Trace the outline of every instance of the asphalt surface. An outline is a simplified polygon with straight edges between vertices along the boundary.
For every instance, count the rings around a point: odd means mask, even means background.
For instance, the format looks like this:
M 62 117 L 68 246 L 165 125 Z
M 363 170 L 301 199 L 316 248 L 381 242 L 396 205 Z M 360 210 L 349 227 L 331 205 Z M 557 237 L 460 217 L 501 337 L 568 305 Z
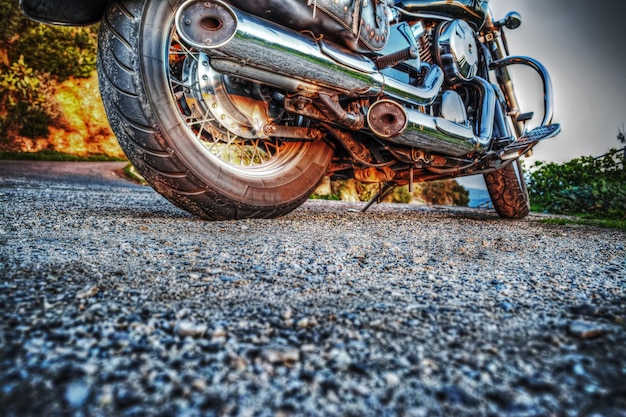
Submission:
M 579 226 L 552 226 L 541 223 L 543 216 L 533 215 L 521 221 L 501 221 L 492 211 L 404 205 L 377 205 L 365 214 L 356 212 L 362 205 L 312 201 L 282 219 L 208 223 L 174 207 L 149 188 L 127 182 L 117 174 L 124 164 L 0 162 L 0 416 L 53 415 L 376 416 L 626 416 L 626 235 L 620 231 Z

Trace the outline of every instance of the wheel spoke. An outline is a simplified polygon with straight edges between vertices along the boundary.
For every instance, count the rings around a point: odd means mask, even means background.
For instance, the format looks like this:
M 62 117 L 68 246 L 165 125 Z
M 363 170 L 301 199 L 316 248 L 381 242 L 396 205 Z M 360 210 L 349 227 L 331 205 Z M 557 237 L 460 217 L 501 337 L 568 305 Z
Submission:
M 174 29 L 170 40 L 169 55 L 169 78 L 172 95 L 184 120 L 194 139 L 202 144 L 209 153 L 230 166 L 245 170 L 254 170 L 254 172 L 272 172 L 291 160 L 294 150 L 302 148 L 303 144 L 285 142 L 277 138 L 261 138 L 250 135 L 254 128 L 243 124 L 241 115 L 230 115 L 228 105 L 222 107 L 221 100 L 230 93 L 224 77 L 206 72 L 208 57 L 184 44 Z M 241 131 L 246 133 L 249 137 L 239 137 L 229 126 L 239 123 Z M 218 89 L 223 96 L 214 97 Z M 237 104 L 233 102 L 235 107 L 229 109 L 237 109 Z M 216 82 L 221 85 L 215 87 Z M 220 117 L 221 112 L 226 113 Z

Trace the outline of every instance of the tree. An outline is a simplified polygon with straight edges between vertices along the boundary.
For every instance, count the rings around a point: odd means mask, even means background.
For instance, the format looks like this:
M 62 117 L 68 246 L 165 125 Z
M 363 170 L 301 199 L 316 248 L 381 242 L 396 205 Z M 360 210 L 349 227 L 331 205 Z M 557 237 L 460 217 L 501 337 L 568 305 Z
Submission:
M 420 196 L 423 201 L 429 204 L 442 205 L 469 206 L 468 205 L 470 201 L 469 195 L 469 191 L 467 190 L 455 180 L 448 180 L 444 181 L 435 181 L 423 183 L 420 184 Z
M 89 78 L 96 68 L 97 27 L 75 28 L 50 26 L 29 21 L 21 12 L 17 0 L 0 0 L 0 139 L 7 144 L 13 143 L 17 135 L 30 138 L 46 137 L 48 133 L 48 125 L 59 119 L 52 99 L 54 88 L 58 83 L 71 78 Z
M 46 73 L 61 82 L 71 77 L 80 78 L 88 78 L 96 68 L 97 33 L 95 28 L 73 28 L 59 27 L 29 22 L 25 31 L 14 42 L 9 57 L 13 61 L 23 55 L 26 64 L 40 73 Z

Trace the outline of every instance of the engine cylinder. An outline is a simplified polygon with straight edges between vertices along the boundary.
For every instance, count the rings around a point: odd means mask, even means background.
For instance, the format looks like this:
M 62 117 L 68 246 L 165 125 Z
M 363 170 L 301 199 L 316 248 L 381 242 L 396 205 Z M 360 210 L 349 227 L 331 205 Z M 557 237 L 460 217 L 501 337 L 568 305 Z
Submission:
M 449 22 L 445 22 L 439 27 L 438 47 L 438 54 L 439 62 L 443 69 L 449 82 L 453 83 L 470 81 L 477 75 L 479 60 L 479 50 L 474 32 L 467 22 L 459 20 Z

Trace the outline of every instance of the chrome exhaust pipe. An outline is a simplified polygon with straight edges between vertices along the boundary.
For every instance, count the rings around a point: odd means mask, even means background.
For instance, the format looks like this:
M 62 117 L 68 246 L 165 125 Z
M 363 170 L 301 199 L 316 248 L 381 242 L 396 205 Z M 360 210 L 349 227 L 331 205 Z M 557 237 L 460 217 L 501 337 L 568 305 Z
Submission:
M 479 112 L 476 134 L 466 120 L 465 111 L 456 112 L 456 117 L 452 118 L 437 117 L 403 106 L 399 103 L 391 100 L 379 100 L 371 106 L 367 115 L 367 123 L 370 129 L 376 136 L 397 144 L 414 147 L 447 155 L 460 157 L 475 151 L 481 146 L 487 147 L 491 141 L 495 114 L 496 96 L 494 89 L 487 81 L 476 76 L 472 83 L 480 92 L 482 106 Z M 454 109 L 459 109 L 460 104 Z
M 217 71 L 258 81 L 303 94 L 309 92 L 313 94 L 322 90 L 330 91 L 352 97 L 385 95 L 419 106 L 429 105 L 434 101 L 444 81 L 444 76 L 440 67 L 424 64 L 427 73 L 421 86 L 413 86 L 385 78 L 372 60 L 322 41 L 318 41 L 294 31 L 239 10 L 219 0 L 202 1 L 190 0 L 182 4 L 176 15 L 176 24 L 179 35 L 185 43 L 206 53 L 211 57 L 211 64 Z
M 370 107 L 367 118 L 368 125 L 375 135 L 393 143 L 417 148 L 447 155 L 460 157 L 476 150 L 478 143 L 470 127 L 461 125 L 440 117 L 433 116 L 405 107 L 394 101 L 388 100 L 379 100 Z

